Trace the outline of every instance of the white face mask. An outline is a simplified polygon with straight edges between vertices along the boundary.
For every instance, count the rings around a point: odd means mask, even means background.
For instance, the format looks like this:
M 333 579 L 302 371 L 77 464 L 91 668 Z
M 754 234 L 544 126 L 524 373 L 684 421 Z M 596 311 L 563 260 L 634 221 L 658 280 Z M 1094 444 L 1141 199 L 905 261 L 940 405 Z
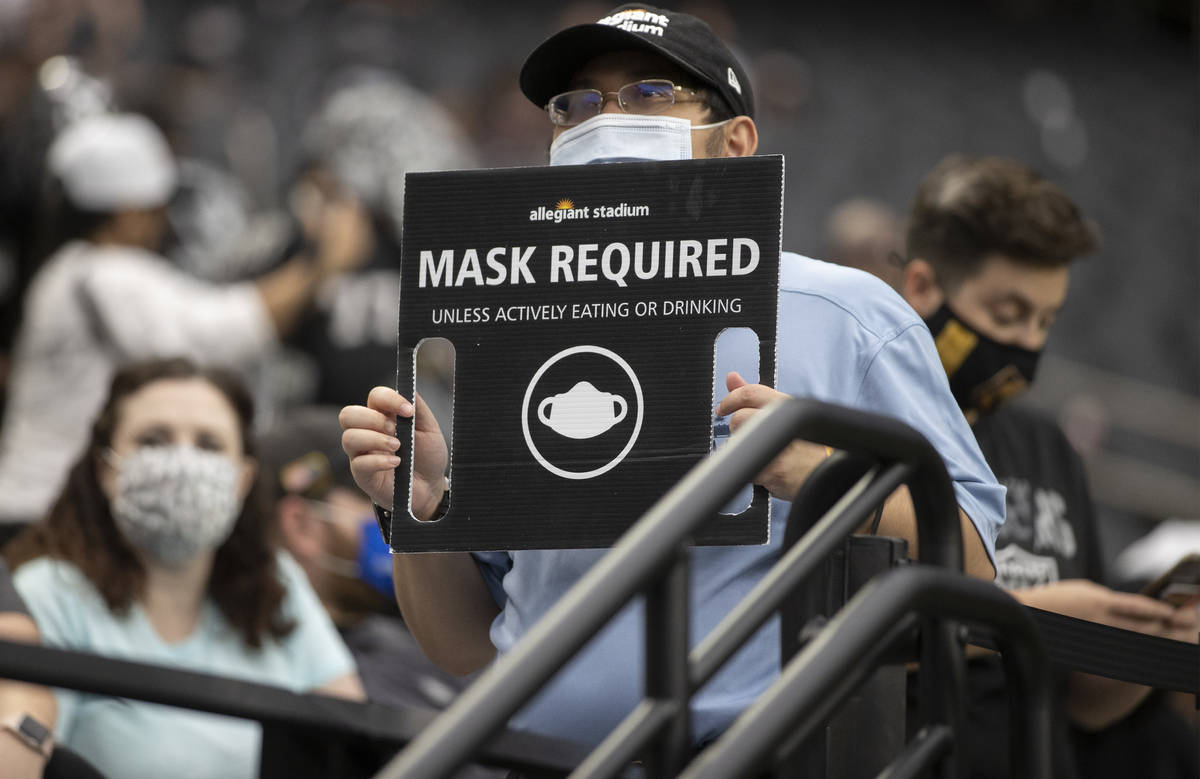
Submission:
M 144 446 L 119 459 L 116 493 L 110 508 L 116 525 L 128 541 L 156 562 L 169 567 L 177 567 L 203 552 L 218 548 L 231 533 L 241 507 L 238 491 L 238 467 L 228 456 L 187 446 Z
M 660 161 L 687 160 L 692 158 L 692 131 L 713 128 L 729 121 L 693 126 L 688 119 L 673 116 L 609 113 L 596 116 L 560 134 L 552 143 L 550 149 L 550 166 L 563 165 L 639 161 Z

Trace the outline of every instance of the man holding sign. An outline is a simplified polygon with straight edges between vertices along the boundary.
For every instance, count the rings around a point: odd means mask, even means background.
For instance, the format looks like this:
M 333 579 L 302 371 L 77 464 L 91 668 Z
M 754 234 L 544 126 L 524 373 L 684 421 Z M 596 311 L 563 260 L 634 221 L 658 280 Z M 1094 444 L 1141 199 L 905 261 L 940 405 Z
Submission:
M 703 22 L 686 14 L 638 5 L 621 6 L 597 22 L 569 28 L 548 39 L 531 54 L 520 73 L 522 90 L 536 105 L 545 107 L 553 124 L 550 165 L 754 156 L 758 141 L 750 79 L 728 49 Z M 992 476 L 950 392 L 928 329 L 898 295 L 871 275 L 784 252 L 778 292 L 778 389 L 747 383 L 734 371 L 727 376 L 728 392 L 717 409 L 736 429 L 772 400 L 784 394 L 809 397 L 894 416 L 922 431 L 944 458 L 958 497 L 964 543 L 964 567 L 971 575 L 992 579 L 994 540 L 1004 516 L 1004 492 Z M 394 558 L 396 593 L 406 621 L 430 658 L 457 674 L 474 671 L 509 649 L 602 554 L 603 550 L 529 549 L 506 553 L 396 554 Z M 580 741 L 597 742 L 630 711 L 642 693 L 642 613 L 634 606 L 623 610 L 512 722 L 513 726 Z M 342 409 L 343 440 L 357 483 L 383 508 L 392 506 L 396 467 L 401 466 L 394 417 L 414 417 L 412 510 L 418 520 L 436 519 L 446 488 L 447 447 L 439 426 L 419 397 L 413 403 L 390 388 L 374 388 L 365 405 Z M 765 545 L 697 547 L 691 550 L 693 643 L 708 633 L 777 560 L 789 501 L 826 451 L 821 446 L 796 442 L 758 478 L 773 496 L 770 542 Z M 693 700 L 693 736 L 700 744 L 717 736 L 779 674 L 778 623 L 772 621 Z M 907 494 L 897 493 L 886 503 L 879 532 L 905 538 L 916 556 L 915 518 Z

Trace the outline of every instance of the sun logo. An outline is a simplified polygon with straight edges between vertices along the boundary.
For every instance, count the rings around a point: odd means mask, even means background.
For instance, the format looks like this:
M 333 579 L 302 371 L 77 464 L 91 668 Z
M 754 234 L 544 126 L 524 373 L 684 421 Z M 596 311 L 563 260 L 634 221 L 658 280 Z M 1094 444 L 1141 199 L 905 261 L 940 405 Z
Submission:
M 568 210 L 574 208 L 574 202 L 570 199 L 563 199 L 558 201 L 555 207 L 557 211 L 558 210 Z

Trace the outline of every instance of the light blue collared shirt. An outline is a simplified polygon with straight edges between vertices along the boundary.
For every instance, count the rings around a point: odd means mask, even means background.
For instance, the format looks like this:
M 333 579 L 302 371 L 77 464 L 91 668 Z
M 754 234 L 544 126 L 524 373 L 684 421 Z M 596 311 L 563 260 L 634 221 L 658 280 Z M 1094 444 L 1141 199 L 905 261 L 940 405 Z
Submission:
M 815 398 L 898 418 L 924 434 L 942 456 L 953 481 L 959 505 L 972 520 L 993 563 L 995 538 L 1004 520 L 1005 489 L 997 483 L 955 401 L 927 327 L 906 302 L 882 281 L 867 273 L 785 252 L 781 259 L 778 332 L 778 389 L 791 395 Z M 629 713 L 643 694 L 643 620 L 640 601 L 623 610 L 511 723 L 516 728 L 596 744 Z M 480 568 L 502 609 L 491 627 L 491 638 L 501 654 L 509 650 L 604 553 L 600 550 L 540 550 L 476 554 Z M 748 593 L 778 558 L 790 503 L 773 499 L 770 542 L 762 546 L 694 548 L 691 552 L 691 639 L 694 646 Z M 779 672 L 779 625 L 773 619 L 693 698 L 693 737 L 698 743 L 716 736 L 769 685 Z M 725 369 L 746 371 L 747 360 L 734 350 L 717 369 L 722 397 Z M 756 338 L 748 337 L 744 349 L 756 348 Z

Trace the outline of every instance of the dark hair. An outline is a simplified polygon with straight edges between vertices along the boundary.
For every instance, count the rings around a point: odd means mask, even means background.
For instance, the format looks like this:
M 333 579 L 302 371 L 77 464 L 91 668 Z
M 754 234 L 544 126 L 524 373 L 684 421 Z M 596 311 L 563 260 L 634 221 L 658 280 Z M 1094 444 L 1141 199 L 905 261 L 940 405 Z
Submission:
M 110 211 L 98 211 L 82 208 L 74 204 L 59 180 L 55 179 L 50 182 L 47 200 L 49 214 L 48 218 L 54 238 L 60 245 L 69 241 L 89 239 L 93 234 L 115 215 Z
M 725 98 L 715 90 L 689 75 L 674 76 L 672 81 L 678 85 L 694 91 L 700 99 L 699 102 L 707 109 L 706 123 L 714 123 L 726 121 L 733 118 L 737 115 L 730 107 Z M 719 156 L 724 140 L 721 133 L 711 133 L 707 140 L 707 154 L 711 157 Z
M 730 119 L 738 114 L 732 110 L 727 101 L 719 92 L 689 73 L 681 71 L 674 75 L 669 79 L 678 86 L 694 91 L 700 99 L 699 102 L 708 110 L 707 122 L 718 122 Z
M 87 240 L 113 217 L 113 213 L 81 209 L 71 202 L 60 180 L 48 176 L 40 190 L 39 205 L 33 227 L 34 236 L 33 255 L 39 262 L 52 254 L 68 242 L 76 240 Z
M 144 386 L 162 380 L 198 378 L 208 382 L 225 396 L 238 418 L 245 456 L 254 456 L 254 439 L 252 434 L 253 402 L 243 382 L 228 371 L 198 367 L 187 359 L 177 358 L 141 362 L 121 369 L 113 378 L 110 394 L 94 424 L 89 445 L 69 473 L 67 483 L 43 521 L 28 528 L 5 547 L 4 554 L 12 568 L 44 554 L 73 564 L 90 580 L 113 612 L 123 614 L 145 588 L 145 570 L 134 549 L 117 528 L 97 475 L 97 462 L 111 443 L 125 400 Z M 250 648 L 260 648 L 264 637 L 282 638 L 295 627 L 280 611 L 286 592 L 278 574 L 274 549 L 268 540 L 270 518 L 261 475 L 249 492 L 229 538 L 217 549 L 208 584 L 208 595 Z
M 922 180 L 912 205 L 907 233 L 907 258 L 929 261 L 944 288 L 951 289 L 978 272 L 986 259 L 998 254 L 1014 262 L 1042 268 L 1059 268 L 1098 250 L 1099 238 L 1095 226 L 1083 217 L 1078 207 L 1059 187 L 1017 161 L 993 157 L 953 156 L 945 158 Z
M 734 118 L 737 114 L 730 108 L 724 97 L 712 89 L 700 86 L 697 90 L 701 97 L 703 103 L 709 112 L 708 122 L 719 122 Z

